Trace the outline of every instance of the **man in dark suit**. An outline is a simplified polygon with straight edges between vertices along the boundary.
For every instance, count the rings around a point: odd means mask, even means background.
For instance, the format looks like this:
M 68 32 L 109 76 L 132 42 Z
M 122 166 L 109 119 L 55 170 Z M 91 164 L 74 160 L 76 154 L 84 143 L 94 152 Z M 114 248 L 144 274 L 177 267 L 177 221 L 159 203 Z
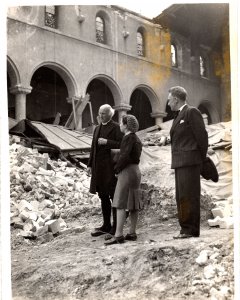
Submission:
M 202 116 L 199 110 L 194 107 L 188 106 L 186 102 L 187 94 L 186 90 L 183 87 L 178 86 L 170 88 L 168 98 L 168 103 L 171 108 L 171 110 L 177 112 L 170 131 L 172 157 L 171 168 L 175 170 L 175 177 L 176 199 L 180 228 L 180 234 L 179 234 L 173 238 L 182 238 L 199 237 L 200 233 L 200 195 L 201 191 L 200 182 L 200 172 L 202 163 L 206 157 L 208 146 L 208 137 Z
M 119 124 L 113 121 L 112 118 L 114 114 L 114 111 L 110 105 L 104 104 L 99 109 L 98 119 L 100 123 L 95 129 L 94 131 L 89 161 L 88 162 L 88 173 L 91 175 L 90 192 L 94 194 L 97 192 L 101 201 L 101 205 L 103 217 L 103 226 L 94 229 L 96 230 L 90 234 L 95 237 L 108 233 L 115 234 L 116 226 L 116 209 L 113 209 L 113 224 L 111 227 L 111 201 L 113 198 L 117 180 L 115 176 L 113 161 L 111 155 L 111 149 L 119 149 L 123 135 L 120 130 Z

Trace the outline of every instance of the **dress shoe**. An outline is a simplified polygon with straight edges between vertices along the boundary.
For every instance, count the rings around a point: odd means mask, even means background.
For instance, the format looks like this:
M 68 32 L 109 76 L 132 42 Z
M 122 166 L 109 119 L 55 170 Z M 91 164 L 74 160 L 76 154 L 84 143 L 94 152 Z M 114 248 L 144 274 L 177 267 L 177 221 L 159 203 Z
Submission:
M 124 236 L 117 237 L 113 236 L 110 240 L 105 242 L 104 245 L 109 246 L 107 245 L 119 244 L 124 243 Z
M 109 228 L 101 227 L 100 228 L 96 228 L 96 230 L 92 232 L 91 231 L 91 236 L 93 237 L 97 237 L 103 235 L 107 233 L 109 233 L 110 229 Z
M 101 231 L 105 228 L 102 226 L 94 228 L 95 231 Z
M 182 239 L 194 237 L 193 235 L 185 233 L 180 233 L 179 235 L 175 236 L 172 237 L 175 239 Z
M 129 234 L 129 233 L 125 236 L 125 240 L 132 241 L 136 241 L 137 239 L 137 235 L 138 234 L 134 233 Z
M 111 228 L 111 225 L 109 226 L 102 225 L 102 226 L 94 228 L 95 231 L 104 231 L 109 230 L 107 231 L 111 230 L 112 226 Z
M 97 237 L 105 234 L 105 232 L 101 231 L 93 231 L 95 232 L 91 232 L 91 236 L 93 237 Z

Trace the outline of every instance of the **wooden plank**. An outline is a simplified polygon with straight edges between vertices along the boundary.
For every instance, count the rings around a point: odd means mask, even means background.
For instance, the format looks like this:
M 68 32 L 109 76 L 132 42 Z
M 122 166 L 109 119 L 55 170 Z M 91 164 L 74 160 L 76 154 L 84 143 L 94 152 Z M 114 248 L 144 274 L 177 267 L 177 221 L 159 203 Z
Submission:
M 57 146 L 61 149 L 65 149 L 74 148 L 73 146 L 69 145 L 70 144 L 63 139 L 58 136 L 56 136 L 56 134 L 50 130 L 49 131 L 49 127 L 42 124 L 43 123 L 38 123 L 32 122 L 34 126 L 36 126 L 41 133 L 46 137 L 49 142 L 49 143 L 53 144 Z
M 63 128 L 63 130 L 64 130 L 70 135 L 74 137 L 79 140 L 79 139 L 84 142 L 88 145 L 91 146 L 92 140 L 92 135 L 91 135 L 84 133 L 79 132 L 67 129 L 68 128 Z
M 77 125 L 76 113 L 75 106 L 75 102 L 74 98 L 72 98 L 72 102 L 73 112 L 74 126 L 75 129 Z
M 87 143 L 82 139 L 79 138 L 79 137 L 72 135 L 70 131 L 68 130 L 63 129 L 65 128 L 56 127 L 54 130 L 55 134 L 56 134 L 66 141 L 66 142 L 74 148 L 89 148 L 90 145 L 89 142 Z
M 78 124 L 81 119 L 83 111 L 88 103 L 89 103 L 90 95 L 86 93 L 85 97 L 81 98 L 81 100 L 76 103 L 72 102 L 73 110 L 70 115 L 66 123 L 65 122 L 65 126 L 69 128 L 74 129 L 80 128 L 82 124 Z M 91 106 L 90 109 L 90 113 L 92 113 L 91 110 Z M 93 123 L 93 118 L 92 121 Z M 72 101 L 74 101 L 73 99 Z M 92 119 L 92 116 L 91 117 Z
M 40 132 L 45 136 L 50 143 L 55 145 L 59 147 L 60 149 L 65 151 L 67 150 L 86 149 L 90 149 L 92 140 L 91 136 L 84 135 L 77 132 L 72 131 L 61 126 L 57 126 L 38 122 L 32 122 L 33 125 L 37 127 Z
M 58 111 L 53 122 L 53 125 L 59 125 L 61 116 L 61 113 L 59 112 Z

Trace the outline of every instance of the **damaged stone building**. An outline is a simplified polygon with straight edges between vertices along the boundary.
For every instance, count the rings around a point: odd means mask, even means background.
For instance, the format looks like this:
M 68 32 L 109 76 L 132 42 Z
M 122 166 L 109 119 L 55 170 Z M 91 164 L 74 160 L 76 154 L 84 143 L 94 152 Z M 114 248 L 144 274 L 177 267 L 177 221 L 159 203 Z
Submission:
M 112 105 L 116 110 L 115 119 L 119 120 L 122 114 L 133 113 L 139 120 L 141 130 L 172 118 L 167 103 L 168 89 L 174 85 L 184 86 L 189 94 L 189 103 L 199 108 L 209 124 L 224 121 L 229 121 L 231 117 L 230 81 L 229 27 L 228 4 L 177 4 L 169 7 L 152 20 L 121 7 L 112 5 L 44 6 L 27 6 L 9 7 L 7 19 L 7 78 L 9 117 L 18 120 L 26 119 L 48 123 L 52 123 L 58 113 L 60 117 L 59 125 L 65 125 L 75 105 L 79 105 L 81 110 L 79 128 L 85 128 L 97 122 L 96 118 L 99 106 L 105 103 Z M 91 105 L 87 105 L 83 100 L 88 93 Z

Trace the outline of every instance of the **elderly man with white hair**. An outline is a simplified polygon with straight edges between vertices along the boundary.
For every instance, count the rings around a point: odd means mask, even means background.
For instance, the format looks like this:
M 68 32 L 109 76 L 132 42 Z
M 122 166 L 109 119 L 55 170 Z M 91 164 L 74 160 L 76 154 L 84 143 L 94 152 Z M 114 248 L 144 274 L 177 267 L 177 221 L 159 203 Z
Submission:
M 99 107 L 98 121 L 101 123 L 96 127 L 94 131 L 90 155 L 88 163 L 88 173 L 91 175 L 90 192 L 94 194 L 97 192 L 101 201 L 101 205 L 103 217 L 103 223 L 101 227 L 96 228 L 91 234 L 94 237 L 102 235 L 106 233 L 115 234 L 116 226 L 116 210 L 113 208 L 113 223 L 111 226 L 111 202 L 113 198 L 117 180 L 114 173 L 114 163 L 111 154 L 111 149 L 119 149 L 123 135 L 120 130 L 119 124 L 113 121 L 112 118 L 114 114 L 114 110 L 109 104 L 105 104 Z

